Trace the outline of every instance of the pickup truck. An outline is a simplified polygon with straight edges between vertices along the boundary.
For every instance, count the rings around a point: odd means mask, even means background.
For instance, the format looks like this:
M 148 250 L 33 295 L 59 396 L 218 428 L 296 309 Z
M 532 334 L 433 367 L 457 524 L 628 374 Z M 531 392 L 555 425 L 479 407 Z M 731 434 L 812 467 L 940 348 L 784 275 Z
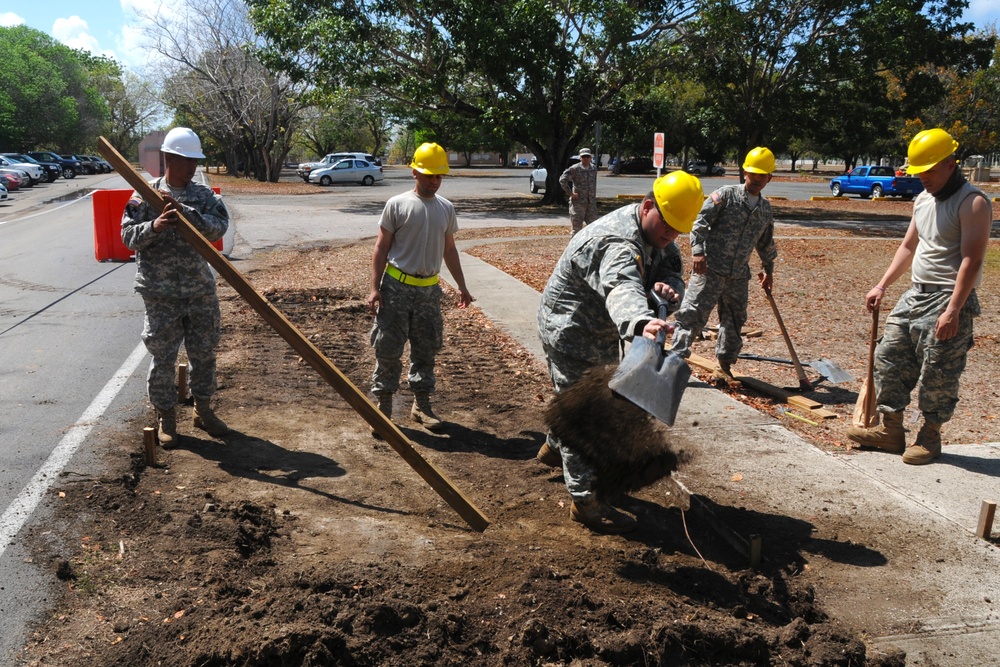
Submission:
M 892 167 L 884 166 L 858 166 L 845 175 L 836 177 L 830 181 L 830 188 L 834 196 L 838 197 L 844 194 L 856 194 L 862 197 L 873 197 L 898 196 L 909 200 L 924 190 L 922 183 L 918 177 L 896 176 Z

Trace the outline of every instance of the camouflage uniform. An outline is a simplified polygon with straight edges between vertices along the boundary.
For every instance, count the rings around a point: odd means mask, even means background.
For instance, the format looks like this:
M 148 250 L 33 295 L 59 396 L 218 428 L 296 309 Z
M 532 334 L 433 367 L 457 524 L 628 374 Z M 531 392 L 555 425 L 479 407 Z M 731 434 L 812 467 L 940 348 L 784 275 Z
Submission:
M 172 228 L 157 234 L 153 230 L 153 222 L 158 216 L 156 210 L 134 193 L 126 206 L 122 222 L 122 240 L 125 245 L 136 252 L 137 271 L 134 290 L 142 296 L 145 306 L 145 315 L 142 339 L 152 357 L 147 380 L 148 397 L 157 410 L 171 410 L 177 403 L 176 362 L 181 343 L 185 346 L 190 367 L 190 389 L 197 399 L 210 399 L 216 391 L 216 348 L 221 336 L 221 321 L 215 278 L 207 262 Z M 224 236 L 229 224 L 229 214 L 220 197 L 203 184 L 191 183 L 174 196 L 186 218 L 210 241 L 216 241 Z M 168 191 L 166 183 L 160 178 L 149 182 L 153 187 Z
M 409 387 L 414 393 L 435 391 L 434 369 L 436 356 L 443 346 L 443 318 L 441 310 L 442 290 L 439 285 L 425 286 L 406 285 L 387 275 L 383 275 L 381 286 L 382 301 L 371 332 L 371 342 L 376 354 L 376 365 L 372 375 L 372 391 L 377 394 L 383 392 L 395 393 L 399 387 L 402 368 L 402 355 L 406 341 L 410 340 L 410 366 L 408 376 Z
M 919 382 L 918 405 L 926 421 L 942 424 L 950 420 L 958 401 L 959 381 L 967 360 L 967 353 L 973 344 L 973 321 L 981 312 L 976 289 L 972 290 L 960 312 L 958 334 L 941 342 L 935 335 L 937 319 L 946 309 L 952 296 L 954 284 L 935 286 L 938 291 L 922 292 L 912 287 L 904 293 L 887 319 L 883 336 L 875 352 L 874 375 L 879 412 L 900 412 L 909 405 L 911 392 Z M 914 217 L 919 232 L 923 216 L 938 216 L 945 210 L 943 202 L 935 203 L 931 194 L 924 191 L 914 202 Z M 986 196 L 971 184 L 966 183 L 953 195 L 958 203 L 969 196 Z M 961 229 L 956 213 L 953 220 L 936 219 L 930 224 L 938 230 Z M 935 266 L 933 254 L 925 253 L 922 240 L 915 253 L 924 253 L 913 260 Z M 957 211 L 957 205 L 953 201 L 951 209 Z
M 586 167 L 580 162 L 566 169 L 560 177 L 559 183 L 566 194 L 570 197 L 569 210 L 573 234 L 577 233 L 586 225 L 597 219 L 596 197 L 597 185 L 597 168 L 592 164 Z M 576 199 L 571 196 L 574 192 L 580 196 Z
M 692 341 L 702 330 L 713 310 L 718 306 L 719 326 L 716 354 L 719 360 L 731 364 L 735 362 L 743 344 L 740 332 L 747 319 L 748 285 L 751 275 L 749 264 L 750 255 L 756 249 L 765 272 L 772 273 L 777 252 L 773 239 L 774 222 L 770 203 L 761 195 L 756 206 L 751 210 L 747 192 L 742 184 L 719 188 L 707 198 L 694 224 L 690 237 L 692 255 L 706 255 L 707 271 L 703 274 L 692 274 L 681 308 L 675 315 L 676 323 L 671 350 L 685 358 L 689 356 Z
M 588 368 L 597 365 L 617 363 L 620 358 L 621 340 L 631 340 L 655 316 L 648 303 L 647 293 L 657 281 L 666 283 L 679 294 L 683 294 L 682 261 L 678 247 L 672 243 L 662 249 L 657 249 L 645 242 L 639 220 L 640 204 L 633 204 L 617 210 L 588 225 L 570 240 L 543 292 L 537 316 L 540 337 L 555 390 L 560 392 L 576 382 Z M 575 501 L 589 501 L 594 472 L 550 433 L 546 438 L 550 447 L 561 454 L 567 488 Z

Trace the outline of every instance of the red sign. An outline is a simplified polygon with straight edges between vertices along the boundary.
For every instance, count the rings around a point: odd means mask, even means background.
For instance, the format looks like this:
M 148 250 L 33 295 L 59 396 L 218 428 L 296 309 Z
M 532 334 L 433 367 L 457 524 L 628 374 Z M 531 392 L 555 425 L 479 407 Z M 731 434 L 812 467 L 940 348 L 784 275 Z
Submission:
M 664 133 L 654 133 L 654 141 L 653 164 L 656 169 L 660 169 L 663 167 L 664 155 Z

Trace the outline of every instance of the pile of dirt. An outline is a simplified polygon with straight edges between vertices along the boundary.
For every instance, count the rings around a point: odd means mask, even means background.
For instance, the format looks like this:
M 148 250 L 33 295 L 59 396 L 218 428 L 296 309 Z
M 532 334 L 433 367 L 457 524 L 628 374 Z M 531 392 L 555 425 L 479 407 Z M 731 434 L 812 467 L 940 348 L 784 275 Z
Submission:
M 222 287 L 224 336 L 220 358 L 220 413 L 236 431 L 221 441 L 190 428 L 190 408 L 183 409 L 180 446 L 149 467 L 141 460 L 141 428 L 152 420 L 149 414 L 109 434 L 100 447 L 110 467 L 102 477 L 62 483 L 58 514 L 74 528 L 63 547 L 36 532 L 35 557 L 66 584 L 54 614 L 37 628 L 21 659 L 27 665 L 508 665 L 781 665 L 822 666 L 903 665 L 903 655 L 869 656 L 859 634 L 826 616 L 810 582 L 802 553 L 809 531 L 785 531 L 784 517 L 747 512 L 738 499 L 716 499 L 711 517 L 667 507 L 661 485 L 624 497 L 620 504 L 639 518 L 639 531 L 624 537 L 594 535 L 570 520 L 562 474 L 535 461 L 550 384 L 543 367 L 474 309 L 445 308 L 446 334 L 435 407 L 450 423 L 441 433 L 430 433 L 405 420 L 411 395 L 397 394 L 396 420 L 424 458 L 447 475 L 494 522 L 483 534 L 471 530 L 387 445 L 371 438 L 366 424 L 226 286 Z M 372 361 L 368 340 L 371 319 L 365 307 L 370 243 L 267 254 L 247 276 L 359 387 L 366 387 Z M 735 526 L 752 516 L 758 530 L 786 535 L 761 567 L 752 569 L 711 526 L 716 519 Z M 520 250 L 516 263 L 530 267 L 541 242 Z M 795 284 L 790 271 L 781 271 L 778 280 Z

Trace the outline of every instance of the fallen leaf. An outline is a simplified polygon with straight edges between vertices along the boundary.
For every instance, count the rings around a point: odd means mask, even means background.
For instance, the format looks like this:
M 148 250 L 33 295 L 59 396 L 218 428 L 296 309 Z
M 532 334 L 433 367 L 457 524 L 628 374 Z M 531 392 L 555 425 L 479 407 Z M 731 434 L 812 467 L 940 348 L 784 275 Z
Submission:
M 743 480 L 743 475 L 739 473 L 735 473 L 731 478 L 731 481 L 736 482 L 744 481 Z

